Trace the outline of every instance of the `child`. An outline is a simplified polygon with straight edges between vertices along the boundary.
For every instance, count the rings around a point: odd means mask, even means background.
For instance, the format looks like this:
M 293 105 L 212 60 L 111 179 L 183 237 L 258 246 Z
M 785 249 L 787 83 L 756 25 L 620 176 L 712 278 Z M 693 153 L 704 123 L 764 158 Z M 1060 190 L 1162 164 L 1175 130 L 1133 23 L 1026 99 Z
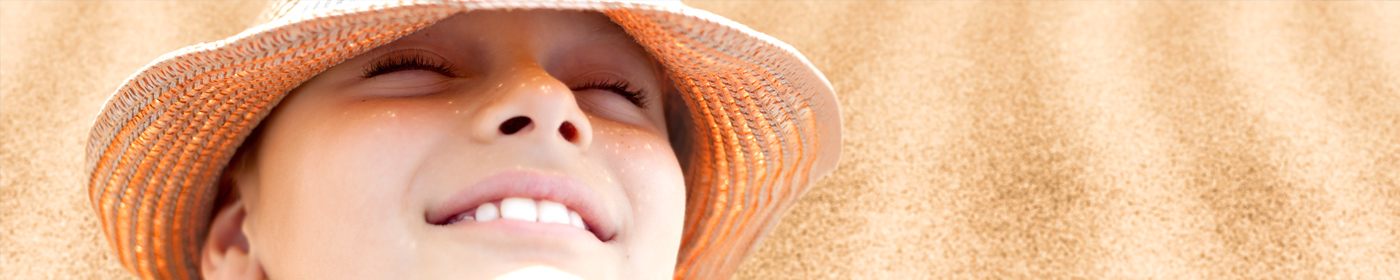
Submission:
M 265 23 L 227 40 L 192 46 L 159 58 L 121 86 L 98 117 L 88 142 L 89 191 L 109 242 L 127 269 L 147 279 L 480 279 L 554 276 L 593 279 L 727 278 L 810 184 L 833 169 L 839 153 L 839 116 L 831 86 L 800 54 L 778 41 L 717 16 L 676 3 L 630 2 L 293 2 L 276 5 Z

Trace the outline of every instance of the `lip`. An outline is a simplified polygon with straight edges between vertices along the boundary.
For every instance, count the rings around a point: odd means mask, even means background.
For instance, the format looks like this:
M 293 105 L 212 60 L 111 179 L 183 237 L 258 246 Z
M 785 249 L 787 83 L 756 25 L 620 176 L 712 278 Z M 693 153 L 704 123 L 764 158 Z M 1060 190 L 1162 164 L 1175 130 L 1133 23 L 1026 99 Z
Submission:
M 616 230 L 611 219 L 606 213 L 598 196 L 580 181 L 564 176 L 543 174 L 534 172 L 504 172 L 487 177 L 464 189 L 458 191 L 436 206 L 428 209 L 425 215 L 425 223 L 440 224 L 457 214 L 471 210 L 484 203 L 503 199 L 509 197 L 522 197 L 559 202 L 577 213 L 590 228 L 589 230 L 602 242 L 607 242 L 613 239 Z M 480 223 L 489 224 L 496 221 Z

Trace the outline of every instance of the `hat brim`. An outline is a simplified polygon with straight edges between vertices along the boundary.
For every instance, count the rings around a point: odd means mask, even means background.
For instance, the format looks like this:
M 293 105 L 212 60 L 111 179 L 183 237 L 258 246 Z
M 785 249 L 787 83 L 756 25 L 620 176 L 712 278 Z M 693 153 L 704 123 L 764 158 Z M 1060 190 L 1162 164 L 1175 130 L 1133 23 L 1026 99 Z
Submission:
M 132 76 L 110 98 L 94 124 L 86 149 L 89 193 L 109 242 L 125 267 L 145 279 L 198 279 L 199 252 L 213 209 L 219 175 L 244 139 L 289 91 L 325 69 L 456 14 L 477 10 L 546 8 L 596 11 L 605 14 L 630 34 L 664 66 L 690 112 L 693 126 L 692 153 L 686 162 L 687 206 L 676 277 L 687 279 L 727 278 L 811 183 L 835 168 L 840 148 L 840 115 L 831 85 L 801 54 L 779 41 L 718 16 L 681 5 L 616 2 L 406 2 L 313 12 L 274 20 L 224 40 L 190 46 L 162 56 Z

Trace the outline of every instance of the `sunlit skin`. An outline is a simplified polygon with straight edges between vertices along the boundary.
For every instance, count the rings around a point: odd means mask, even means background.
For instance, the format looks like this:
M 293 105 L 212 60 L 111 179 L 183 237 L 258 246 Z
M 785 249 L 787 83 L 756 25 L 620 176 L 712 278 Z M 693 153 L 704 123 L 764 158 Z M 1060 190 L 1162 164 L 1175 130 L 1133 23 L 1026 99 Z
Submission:
M 667 279 L 673 272 L 681 235 L 685 198 L 683 175 L 669 136 L 665 94 L 674 94 L 662 68 L 633 39 L 604 16 L 596 13 L 544 10 L 472 13 L 456 16 L 330 68 L 294 89 L 261 125 L 260 132 L 227 169 L 225 177 L 238 192 L 215 216 L 204 250 L 201 270 L 206 279 L 491 279 L 499 276 L 560 272 L 586 279 Z M 481 184 L 525 178 L 550 178 L 578 183 L 578 192 L 592 198 L 597 217 L 589 227 L 608 236 L 565 226 L 514 221 L 469 222 L 441 225 L 433 223 L 454 196 L 470 195 Z M 636 93 L 640 106 L 622 94 L 599 85 L 615 85 L 619 80 Z M 435 67 L 383 67 L 402 61 L 428 62 Z M 525 126 L 505 124 L 517 116 L 530 119 Z

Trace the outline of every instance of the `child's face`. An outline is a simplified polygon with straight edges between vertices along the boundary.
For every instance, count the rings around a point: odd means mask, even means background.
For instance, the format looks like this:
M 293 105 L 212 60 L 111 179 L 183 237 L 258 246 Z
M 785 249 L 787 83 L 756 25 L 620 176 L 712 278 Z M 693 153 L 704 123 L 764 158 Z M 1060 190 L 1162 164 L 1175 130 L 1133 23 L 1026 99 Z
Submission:
M 685 196 L 682 171 L 669 141 L 663 98 L 670 89 L 660 68 L 634 40 L 601 14 L 555 11 L 472 12 L 452 18 L 333 67 L 295 89 L 263 124 L 262 136 L 244 166 L 232 169 L 247 215 L 241 230 L 248 237 L 250 253 L 272 279 L 488 279 L 526 266 L 545 265 L 589 279 L 616 278 L 665 279 L 672 273 L 681 235 Z M 562 224 L 499 219 L 488 223 L 471 220 L 490 213 L 471 213 L 484 203 L 498 204 L 502 216 L 544 217 L 553 220 L 565 212 Z M 510 202 L 500 207 L 505 196 L 562 202 L 568 210 Z M 589 231 L 567 224 L 569 210 L 579 212 Z

